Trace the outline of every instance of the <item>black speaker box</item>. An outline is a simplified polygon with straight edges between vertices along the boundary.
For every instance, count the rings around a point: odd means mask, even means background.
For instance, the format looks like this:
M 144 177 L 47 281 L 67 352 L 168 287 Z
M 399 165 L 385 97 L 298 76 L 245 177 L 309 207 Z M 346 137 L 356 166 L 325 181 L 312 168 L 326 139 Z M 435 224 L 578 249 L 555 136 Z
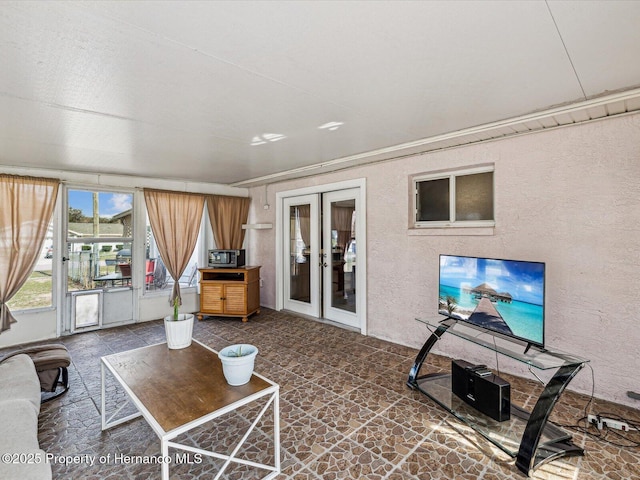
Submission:
M 472 406 L 482 413 L 499 422 L 510 420 L 510 383 L 492 373 L 486 375 L 487 369 L 472 364 L 463 360 L 453 360 L 451 381 L 453 393 L 468 404 Z

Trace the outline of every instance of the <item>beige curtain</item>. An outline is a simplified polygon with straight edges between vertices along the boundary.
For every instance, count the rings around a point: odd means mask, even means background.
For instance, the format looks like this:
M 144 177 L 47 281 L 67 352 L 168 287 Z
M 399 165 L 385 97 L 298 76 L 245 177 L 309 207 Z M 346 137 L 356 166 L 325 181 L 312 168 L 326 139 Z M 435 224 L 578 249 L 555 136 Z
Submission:
M 179 279 L 187 266 L 196 244 L 200 227 L 204 205 L 205 195 L 145 189 L 144 194 L 148 215 L 154 237 L 164 264 L 174 280 L 174 286 L 169 300 L 172 305 L 176 297 L 181 305 Z
M 332 206 L 332 229 L 337 230 L 338 238 L 337 240 L 338 244 L 342 249 L 343 255 L 351 239 L 352 231 L 351 232 L 353 213 L 356 208 L 350 207 L 342 207 Z
M 310 224 L 311 220 L 310 215 L 310 205 L 308 204 L 292 207 L 297 209 L 298 221 L 302 239 L 304 243 L 306 248 L 310 248 Z
M 207 198 L 207 207 L 211 225 L 213 230 L 216 246 L 220 249 L 241 249 L 244 241 L 245 232 L 241 226 L 247 222 L 250 203 L 249 197 L 237 197 L 214 195 L 209 195 Z
M 16 176 L 0 174 L 0 332 L 10 329 L 10 324 L 17 323 L 6 304 L 19 290 L 28 279 L 37 261 L 42 248 L 58 194 L 59 180 Z

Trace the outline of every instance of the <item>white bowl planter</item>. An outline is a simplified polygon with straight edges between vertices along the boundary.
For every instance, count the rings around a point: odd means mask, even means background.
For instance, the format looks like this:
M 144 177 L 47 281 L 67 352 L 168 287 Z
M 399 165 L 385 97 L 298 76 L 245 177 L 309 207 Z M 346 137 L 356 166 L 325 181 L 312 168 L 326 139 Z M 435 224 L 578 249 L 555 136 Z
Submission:
M 229 385 L 238 386 L 248 383 L 253 373 L 255 358 L 258 353 L 257 347 L 249 344 L 237 344 L 223 348 L 218 355 L 222 363 L 223 373 Z
M 173 319 L 173 315 L 167 316 L 164 320 L 168 349 L 180 349 L 185 348 L 191 345 L 194 316 L 193 314 L 179 314 L 177 321 Z

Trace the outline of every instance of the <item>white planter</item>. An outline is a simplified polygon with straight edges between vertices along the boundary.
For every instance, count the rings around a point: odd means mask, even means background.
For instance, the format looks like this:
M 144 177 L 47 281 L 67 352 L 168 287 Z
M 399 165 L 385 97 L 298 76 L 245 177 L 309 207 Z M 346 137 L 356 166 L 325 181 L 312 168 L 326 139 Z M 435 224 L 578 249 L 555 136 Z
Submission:
M 237 344 L 223 348 L 218 355 L 222 363 L 223 371 L 225 378 L 230 385 L 235 386 L 239 386 L 248 383 L 253 373 L 255 358 L 258 353 L 257 347 L 249 344 Z M 243 356 L 232 356 L 240 350 Z
M 179 314 L 177 322 L 173 320 L 173 315 L 167 316 L 164 320 L 168 349 L 180 349 L 185 348 L 191 345 L 194 316 L 193 314 Z

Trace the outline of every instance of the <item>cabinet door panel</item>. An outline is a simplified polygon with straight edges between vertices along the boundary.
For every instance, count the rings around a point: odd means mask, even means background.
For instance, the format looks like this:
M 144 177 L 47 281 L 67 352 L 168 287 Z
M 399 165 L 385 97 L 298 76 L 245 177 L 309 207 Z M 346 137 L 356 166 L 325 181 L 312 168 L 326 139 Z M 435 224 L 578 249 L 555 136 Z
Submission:
M 234 314 L 246 314 L 246 284 L 235 285 L 227 283 L 225 286 L 225 313 Z
M 210 283 L 201 283 L 201 311 L 208 313 L 223 313 L 224 309 L 224 284 Z

